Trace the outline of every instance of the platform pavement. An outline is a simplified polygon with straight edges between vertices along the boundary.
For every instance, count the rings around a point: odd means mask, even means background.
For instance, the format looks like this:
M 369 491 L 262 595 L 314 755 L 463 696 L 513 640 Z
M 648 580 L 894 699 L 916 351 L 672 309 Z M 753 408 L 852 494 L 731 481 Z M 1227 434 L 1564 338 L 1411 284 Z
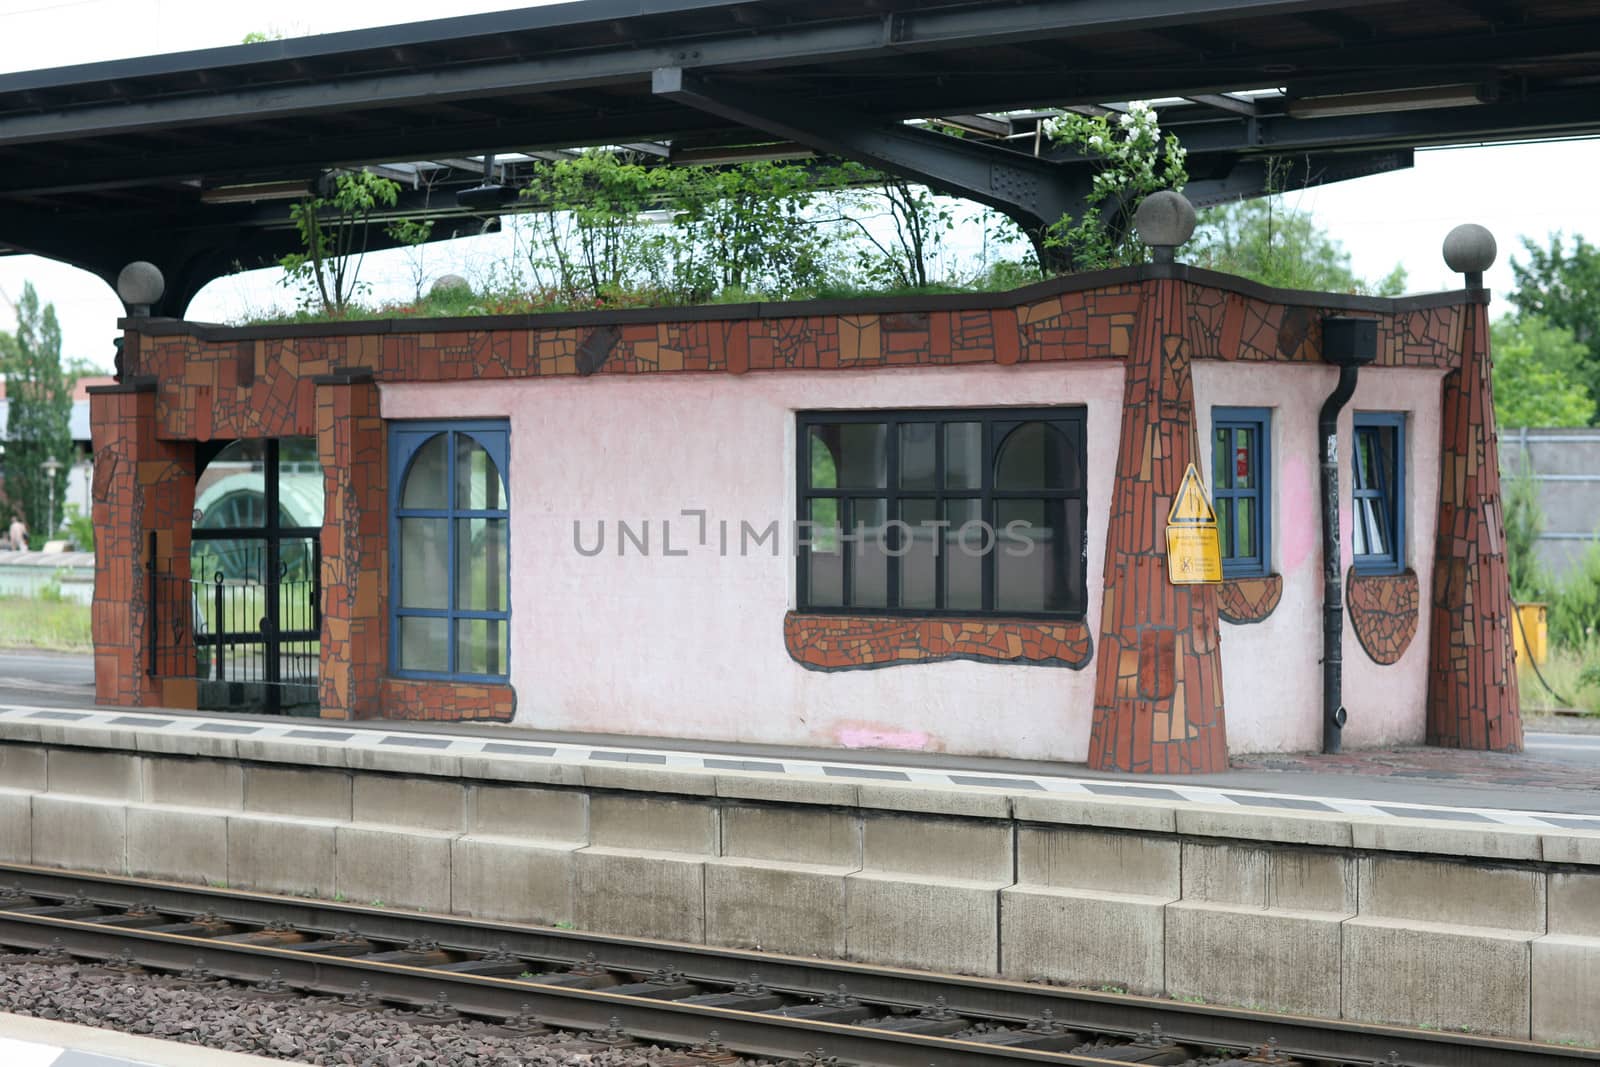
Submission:
M 11 1014 L 0 1013 L 0 1063 L 8 1067 L 264 1067 L 281 1061 L 91 1027 Z

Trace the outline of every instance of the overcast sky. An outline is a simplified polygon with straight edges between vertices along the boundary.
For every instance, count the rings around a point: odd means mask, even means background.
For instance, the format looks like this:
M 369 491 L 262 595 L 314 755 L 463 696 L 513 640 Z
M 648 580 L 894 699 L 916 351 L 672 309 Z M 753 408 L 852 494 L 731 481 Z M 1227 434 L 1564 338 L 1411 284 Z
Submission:
M 1374 279 L 1403 263 L 1413 292 L 1455 287 L 1460 281 L 1445 269 L 1439 251 L 1443 236 L 1460 221 L 1486 224 L 1499 240 L 1500 258 L 1486 280 L 1500 293 L 1511 287 L 1510 261 L 1524 236 L 1543 243 L 1551 231 L 1600 235 L 1600 209 L 1594 196 L 1584 192 L 1600 169 L 1600 140 L 1420 151 L 1412 170 L 1312 189 L 1290 197 L 1345 246 L 1358 273 Z M 260 8 L 201 0 L 0 0 L 0 73 L 239 43 L 251 31 L 294 36 L 437 18 L 442 13 L 438 0 L 277 0 Z M 101 281 L 80 271 L 33 257 L 0 258 L 0 329 L 9 329 L 14 319 L 3 298 L 16 299 L 25 281 L 32 281 L 44 300 L 54 303 L 63 326 L 65 356 L 89 358 L 108 366 L 120 303 Z M 252 276 L 219 280 L 201 293 L 189 310 L 191 318 L 230 322 L 287 297 L 261 271 Z M 428 251 L 427 272 L 470 269 L 498 251 L 456 243 Z M 374 259 L 366 273 L 384 292 L 410 288 L 402 252 Z M 450 16 L 536 5 L 529 0 L 450 0 Z

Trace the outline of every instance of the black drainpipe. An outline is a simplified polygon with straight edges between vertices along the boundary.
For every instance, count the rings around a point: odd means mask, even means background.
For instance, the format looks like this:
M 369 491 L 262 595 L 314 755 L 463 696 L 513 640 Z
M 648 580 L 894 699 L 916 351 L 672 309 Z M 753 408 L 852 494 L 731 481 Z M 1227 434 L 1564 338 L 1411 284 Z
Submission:
M 1320 409 L 1318 425 L 1321 459 L 1324 636 L 1323 645 L 1323 753 L 1339 753 L 1347 712 L 1342 703 L 1342 644 L 1344 612 L 1340 567 L 1338 415 L 1354 393 L 1359 369 L 1376 358 L 1376 319 L 1329 317 L 1323 319 L 1323 360 L 1340 368 L 1338 383 Z

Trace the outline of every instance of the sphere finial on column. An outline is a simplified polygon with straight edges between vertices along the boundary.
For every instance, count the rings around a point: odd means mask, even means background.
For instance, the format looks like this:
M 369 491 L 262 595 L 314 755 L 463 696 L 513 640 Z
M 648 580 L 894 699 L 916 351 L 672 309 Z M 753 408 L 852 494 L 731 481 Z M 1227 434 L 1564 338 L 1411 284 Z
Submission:
M 1446 264 L 1451 270 L 1466 275 L 1467 288 L 1481 288 L 1483 284 L 1483 274 L 1494 264 L 1497 254 L 1497 243 L 1492 233 L 1482 225 L 1470 223 L 1460 225 L 1451 230 L 1443 242 L 1443 254 Z
M 1189 240 L 1195 229 L 1197 217 L 1194 206 L 1182 193 L 1169 190 L 1162 190 L 1146 196 L 1135 212 L 1133 224 L 1141 240 L 1152 249 L 1154 260 L 1159 263 L 1173 263 L 1176 248 Z
M 124 266 L 117 277 L 116 288 L 118 294 L 132 316 L 149 316 L 151 307 L 161 299 L 165 289 L 164 277 L 158 266 L 146 261 L 133 261 Z

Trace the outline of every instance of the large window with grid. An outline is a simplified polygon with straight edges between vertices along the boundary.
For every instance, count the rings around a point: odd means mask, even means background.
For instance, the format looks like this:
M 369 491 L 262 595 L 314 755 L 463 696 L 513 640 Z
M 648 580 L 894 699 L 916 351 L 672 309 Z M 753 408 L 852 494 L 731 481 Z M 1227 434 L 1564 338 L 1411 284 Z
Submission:
M 1212 482 L 1224 578 L 1262 576 L 1270 571 L 1271 482 L 1270 412 L 1263 408 L 1216 407 L 1212 413 Z
M 798 420 L 799 609 L 822 613 L 990 615 L 1082 618 L 1086 600 L 1084 408 L 1063 407 L 1035 409 L 941 410 L 800 413 Z
M 505 421 L 393 422 L 389 435 L 391 540 L 391 668 L 397 676 L 498 681 L 508 674 L 509 628 L 509 505 L 506 487 L 509 430 Z
M 1404 539 L 1405 529 L 1405 414 L 1392 412 L 1357 412 L 1354 417 L 1352 526 L 1353 564 L 1358 572 L 1376 574 L 1400 573 L 1405 567 Z

